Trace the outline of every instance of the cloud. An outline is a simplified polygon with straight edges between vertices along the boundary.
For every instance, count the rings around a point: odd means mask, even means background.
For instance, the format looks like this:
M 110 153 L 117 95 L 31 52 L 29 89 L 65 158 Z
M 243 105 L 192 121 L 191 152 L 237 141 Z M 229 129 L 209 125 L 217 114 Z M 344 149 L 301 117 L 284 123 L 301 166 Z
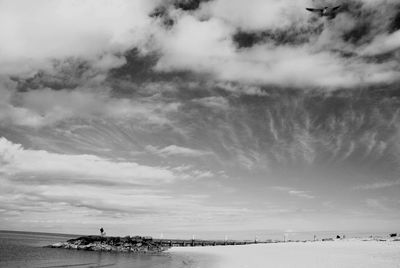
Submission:
M 360 190 L 373 190 L 390 188 L 395 186 L 399 186 L 400 184 L 400 179 L 393 181 L 381 181 L 373 183 L 362 185 L 357 186 L 353 189 Z
M 74 0 L 70 1 L 66 0 L 57 1 L 41 0 L 33 2 L 21 0 L 13 1 L 6 0 L 0 2 L 0 54 L 2 61 L 0 72 L 8 74 L 28 74 L 36 69 L 49 68 L 49 60 L 71 57 L 77 57 L 92 61 L 98 66 L 116 65 L 113 61 L 117 60 L 119 65 L 124 62 L 117 58 L 122 53 L 143 41 L 141 37 L 145 35 L 144 32 L 151 21 L 147 15 L 158 1 L 131 1 L 119 0 L 115 1 L 105 0 L 94 1 L 90 0 L 80 1 Z
M 34 4 L 27 1 L 2 1 L 0 17 L 1 47 L 3 62 L 0 66 L 1 74 L 30 76 L 39 70 L 51 71 L 53 67 L 52 61 L 78 58 L 86 62 L 96 72 L 105 73 L 109 70 L 126 64 L 126 52 L 136 49 L 145 55 L 156 55 L 157 59 L 153 71 L 162 72 L 187 71 L 202 74 L 210 74 L 217 80 L 227 82 L 231 81 L 250 84 L 268 84 L 301 87 L 350 87 L 369 84 L 390 83 L 397 80 L 400 71 L 397 62 L 390 60 L 381 61 L 363 57 L 396 49 L 398 32 L 387 34 L 390 20 L 394 15 L 394 1 L 378 1 L 384 6 L 379 16 L 370 11 L 378 5 L 369 1 L 350 1 L 335 20 L 323 22 L 305 11 L 304 7 L 312 5 L 312 1 L 303 0 L 294 4 L 289 1 L 253 0 L 249 2 L 220 0 L 201 2 L 195 2 L 194 8 L 182 8 L 180 3 L 163 8 L 174 21 L 171 27 L 164 28 L 155 17 L 148 16 L 162 4 L 160 0 L 144 1 L 109 0 L 91 1 L 57 1 L 41 0 Z M 233 37 L 239 31 L 250 34 L 260 32 L 261 40 L 248 48 L 238 49 Z M 383 47 L 377 48 L 382 43 Z
M 294 2 L 289 0 L 278 1 L 274 0 L 264 1 L 266 0 L 252 0 L 244 2 L 240 0 L 219 0 L 210 2 L 202 5 L 202 11 L 213 17 L 227 21 L 236 27 L 246 30 L 256 30 L 267 29 L 286 28 L 295 23 L 304 23 L 307 19 L 307 14 L 303 12 L 299 12 L 309 5 L 311 1 L 303 0 Z
M 220 109 L 225 110 L 229 108 L 229 103 L 227 99 L 222 97 L 212 96 L 214 97 L 206 97 L 194 100 L 195 103 L 198 103 L 204 106 L 209 108 Z
M 253 212 L 248 209 L 232 206 L 215 205 L 207 203 L 208 195 L 190 194 L 184 191 L 180 192 L 176 190 L 172 191 L 162 187 L 158 184 L 141 187 L 134 185 L 121 185 L 107 186 L 95 184 L 86 184 L 74 185 L 45 183 L 37 184 L 13 183 L 2 176 L 0 179 L 2 186 L 0 190 L 0 222 L 7 226 L 12 221 L 15 227 L 25 226 L 29 221 L 31 229 L 39 230 L 45 226 L 52 230 L 60 230 L 60 228 L 73 229 L 90 232 L 100 221 L 104 225 L 109 226 L 109 230 L 114 234 L 123 235 L 131 232 L 152 234 L 160 230 L 166 231 L 177 228 L 181 231 L 187 229 L 202 228 L 214 230 L 216 224 L 223 222 L 228 222 L 233 218 L 241 218 Z M 126 229 L 122 230 L 126 224 L 130 226 Z M 66 210 L 69 216 L 65 217 Z M 47 227 L 50 222 L 51 226 Z
M 382 61 L 362 57 L 367 53 L 362 51 L 372 51 L 382 43 L 378 36 L 387 36 L 385 25 L 389 24 L 394 12 L 392 2 L 384 2 L 382 14 L 378 15 L 369 11 L 378 7 L 369 2 L 353 1 L 343 6 L 343 10 L 335 20 L 327 21 L 312 19 L 312 14 L 307 13 L 304 8 L 312 4 L 310 0 L 295 4 L 285 1 L 267 1 L 253 0 L 248 2 L 217 0 L 201 4 L 201 9 L 195 13 L 177 13 L 176 21 L 171 30 L 162 31 L 155 35 L 161 55 L 155 69 L 159 71 L 188 70 L 201 73 L 213 74 L 217 80 L 254 84 L 258 83 L 300 87 L 308 86 L 327 87 L 341 87 L 350 88 L 356 86 L 369 84 L 390 83 L 397 80 L 399 69 L 398 64 L 390 60 Z M 259 36 L 260 40 L 245 48 L 237 49 L 234 36 L 239 30 L 248 35 Z M 385 41 L 383 50 L 396 49 L 397 33 L 393 33 Z
M 178 22 L 170 32 L 166 32 L 158 36 L 158 41 L 162 52 L 162 56 L 156 66 L 156 70 L 164 70 L 173 67 L 177 67 L 177 69 L 192 68 L 198 66 L 198 69 L 203 70 L 205 63 L 211 67 L 222 59 L 230 60 L 228 59 L 234 55 L 232 50 L 233 46 L 229 39 L 229 35 L 233 32 L 233 28 L 219 20 L 213 18 L 209 20 L 201 22 L 192 16 L 184 15 Z M 180 59 L 175 57 L 180 55 Z
M 157 222 L 161 229 L 168 225 L 188 228 L 210 222 L 222 225 L 233 218 L 259 226 L 266 226 L 270 219 L 260 219 L 242 204 L 256 207 L 261 196 L 255 191 L 248 192 L 242 185 L 260 188 L 279 178 L 284 185 L 302 185 L 298 188 L 276 188 L 282 201 L 305 201 L 322 196 L 325 184 L 335 180 L 333 194 L 340 192 L 343 180 L 350 185 L 360 182 L 359 177 L 397 177 L 400 156 L 397 84 L 399 70 L 395 21 L 398 3 L 394 1 L 351 0 L 344 3 L 342 12 L 333 20 L 320 19 L 304 10 L 304 6 L 321 3 L 316 1 L 295 1 L 251 0 L 247 2 L 235 0 L 194 1 L 185 6 L 173 1 L 53 1 L 40 0 L 36 3 L 6 0 L 0 3 L 0 56 L 5 59 L 0 64 L 0 136 L 7 137 L 0 140 L 1 199 L 0 212 L 11 214 L 9 224 L 19 221 L 50 221 L 70 211 L 79 226 L 84 220 L 96 226 L 99 219 L 112 223 L 118 217 L 135 228 L 144 222 Z M 358 187 L 362 189 L 386 189 L 393 185 L 387 180 Z M 234 200 L 243 205 L 225 207 L 220 204 Z M 154 8 L 164 6 L 162 14 L 154 15 Z M 279 218 L 276 227 L 292 221 Z M 238 201 L 233 191 L 244 190 Z M 207 198 L 191 198 L 195 194 L 206 194 Z M 345 201 L 348 206 L 355 205 L 354 200 Z M 301 179 L 291 181 L 293 173 Z
M 287 194 L 300 198 L 309 199 L 313 199 L 316 197 L 309 193 L 309 191 L 298 190 L 291 187 L 274 186 L 270 188 L 279 191 L 289 193 Z
M 400 30 L 390 34 L 382 34 L 378 36 L 375 37 L 373 41 L 369 44 L 362 50 L 361 54 L 369 56 L 382 54 L 390 52 L 392 52 L 399 49 L 400 47 Z
M 170 145 L 166 147 L 160 149 L 156 147 L 149 145 L 145 147 L 147 148 L 145 149 L 152 153 L 153 153 L 162 157 L 178 156 L 189 157 L 199 157 L 207 155 L 211 154 L 210 153 L 205 151 L 192 149 L 175 145 Z
M 291 195 L 302 198 L 310 199 L 314 199 L 316 197 L 314 196 L 309 194 L 308 192 L 304 191 L 294 190 L 290 190 L 289 193 Z
M 164 183 L 169 183 L 178 179 L 180 175 L 166 168 L 142 165 L 132 162 L 118 162 L 102 158 L 92 155 L 68 155 L 52 153 L 41 150 L 24 149 L 21 145 L 13 143 L 4 138 L 0 138 L 0 162 L 2 163 L 0 171 L 9 176 L 29 176 L 34 178 L 43 176 L 61 179 L 75 178 L 84 179 L 95 179 L 119 183 L 145 184 Z
M 50 125 L 65 120 L 73 118 L 99 119 L 110 118 L 121 120 L 134 119 L 141 123 L 158 125 L 169 124 L 168 115 L 177 111 L 179 107 L 179 103 L 165 103 L 150 99 L 147 101 L 142 100 L 138 101 L 133 99 L 112 97 L 111 89 L 107 87 L 80 87 L 73 90 L 64 89 L 60 90 L 54 90 L 46 88 L 24 92 L 18 92 L 12 83 L 4 83 L 0 85 L 0 96 L 4 97 L 0 100 L 0 121 L 4 124 L 9 124 L 34 127 L 40 127 Z
M 366 199 L 365 202 L 368 207 L 373 209 L 375 210 L 389 212 L 387 211 L 391 211 L 391 207 L 390 209 L 383 201 L 384 200 L 379 199 L 376 199 L 368 198 L 370 199 Z

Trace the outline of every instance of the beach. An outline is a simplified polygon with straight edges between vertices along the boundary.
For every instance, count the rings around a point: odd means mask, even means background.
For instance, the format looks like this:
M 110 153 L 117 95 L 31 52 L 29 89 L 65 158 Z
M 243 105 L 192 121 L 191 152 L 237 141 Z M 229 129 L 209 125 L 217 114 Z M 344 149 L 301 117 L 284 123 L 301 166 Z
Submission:
M 184 256 L 191 261 L 189 267 L 198 268 L 253 268 L 264 267 L 284 268 L 295 267 L 300 268 L 323 267 L 358 268 L 379 267 L 396 268 L 400 267 L 400 241 L 382 241 L 355 239 L 348 239 L 346 240 L 303 242 L 275 243 L 234 246 L 204 247 L 189 247 L 173 248 L 168 251 L 173 255 L 176 254 Z

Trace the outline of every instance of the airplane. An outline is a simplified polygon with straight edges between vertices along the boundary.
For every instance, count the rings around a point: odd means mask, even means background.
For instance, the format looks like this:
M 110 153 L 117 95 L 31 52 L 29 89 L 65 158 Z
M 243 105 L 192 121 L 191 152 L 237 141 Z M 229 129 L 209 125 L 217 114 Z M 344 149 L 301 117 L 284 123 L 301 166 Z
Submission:
M 307 8 L 305 9 L 311 12 L 319 13 L 320 16 L 323 17 L 325 16 L 331 19 L 335 17 L 337 15 L 338 9 L 342 6 L 338 5 L 340 6 L 330 7 L 326 7 L 318 9 L 314 8 Z

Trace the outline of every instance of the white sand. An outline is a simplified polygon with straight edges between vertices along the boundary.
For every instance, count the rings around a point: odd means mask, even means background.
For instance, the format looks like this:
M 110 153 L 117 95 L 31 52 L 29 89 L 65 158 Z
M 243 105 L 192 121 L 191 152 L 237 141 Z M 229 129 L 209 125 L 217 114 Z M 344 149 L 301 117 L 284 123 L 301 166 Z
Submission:
M 305 267 L 309 268 L 314 267 L 318 268 L 325 267 L 345 268 L 393 267 L 400 268 L 400 242 L 386 241 L 388 242 L 376 241 L 346 240 L 339 241 L 294 243 L 260 244 L 237 246 L 199 247 L 189 247 L 173 248 L 168 251 L 172 254 L 176 254 L 190 259 L 187 266 L 195 268 L 246 268 L 271 267 L 275 268 L 290 267 Z

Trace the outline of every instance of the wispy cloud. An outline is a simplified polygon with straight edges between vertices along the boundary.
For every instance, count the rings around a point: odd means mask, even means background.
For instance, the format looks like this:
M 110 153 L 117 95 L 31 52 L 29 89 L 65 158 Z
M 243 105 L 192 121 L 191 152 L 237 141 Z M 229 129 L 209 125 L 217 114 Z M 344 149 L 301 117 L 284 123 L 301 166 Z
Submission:
M 373 190 L 389 188 L 395 186 L 399 186 L 400 184 L 400 179 L 392 181 L 385 180 L 373 183 L 356 186 L 354 189 L 359 190 Z
M 382 201 L 383 200 L 370 198 L 365 200 L 366 205 L 370 208 L 381 211 L 388 211 L 392 210 Z
M 198 103 L 206 107 L 220 109 L 225 110 L 229 108 L 229 103 L 226 98 L 214 96 L 212 97 L 206 97 L 194 100 L 195 103 Z
M 73 118 L 102 119 L 109 118 L 122 120 L 127 119 L 135 119 L 141 123 L 155 125 L 171 124 L 171 122 L 168 118 L 168 114 L 176 112 L 180 104 L 176 102 L 172 103 L 156 102 L 151 100 L 138 102 L 132 99 L 124 98 L 114 98 L 108 87 L 98 86 L 94 88 L 77 88 L 72 91 L 67 89 L 57 90 L 52 90 L 48 88 L 25 92 L 19 92 L 12 83 L 0 88 L 0 96 L 4 96 L 0 102 L 0 120 L 6 123 L 23 126 L 36 127 L 41 127 L 67 120 Z M 13 99 L 18 99 L 18 105 L 13 103 Z
M 307 191 L 291 190 L 288 193 L 291 195 L 302 198 L 310 199 L 314 199 L 316 197 L 312 195 Z
M 193 149 L 179 146 L 175 145 L 170 145 L 166 147 L 162 148 L 158 148 L 154 146 L 149 145 L 145 147 L 147 148 L 145 149 L 152 153 L 153 153 L 162 157 L 176 156 L 193 157 L 202 157 L 200 156 L 210 155 L 211 153 L 206 151 Z
M 276 186 L 274 186 L 270 188 L 279 191 L 288 193 L 290 195 L 301 198 L 309 199 L 313 199 L 316 197 L 313 195 L 309 193 L 311 192 L 308 191 L 298 190 L 294 188 L 290 187 Z

